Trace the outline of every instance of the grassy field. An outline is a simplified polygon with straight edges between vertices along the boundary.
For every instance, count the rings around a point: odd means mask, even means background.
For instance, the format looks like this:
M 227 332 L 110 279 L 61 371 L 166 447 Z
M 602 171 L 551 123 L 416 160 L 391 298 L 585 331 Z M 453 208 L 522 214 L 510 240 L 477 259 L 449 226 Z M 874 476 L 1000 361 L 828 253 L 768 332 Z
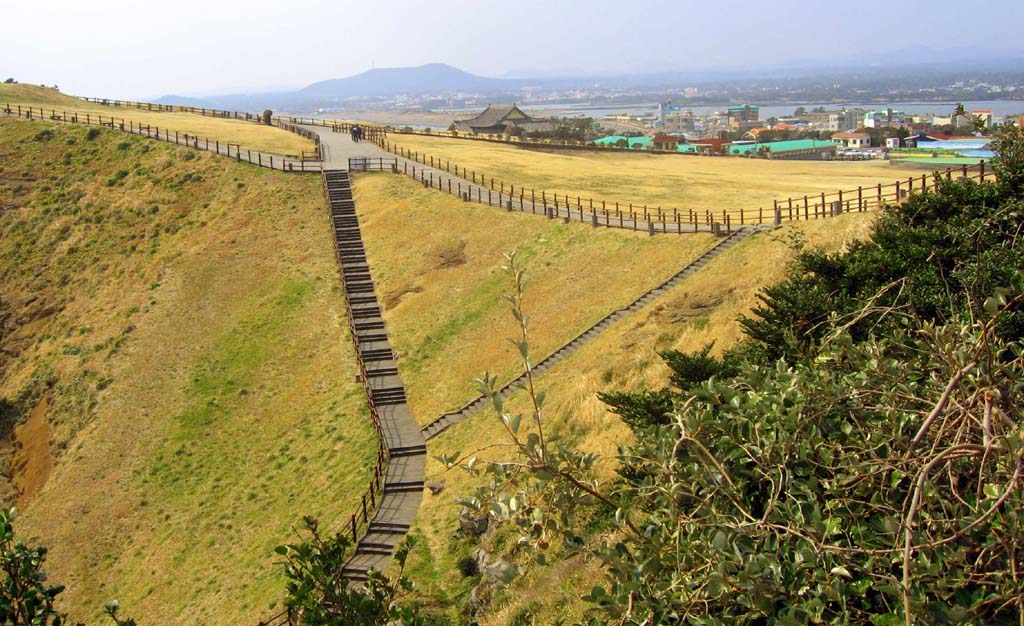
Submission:
M 310 151 L 315 148 L 312 142 L 297 135 L 278 128 L 245 121 L 208 117 L 187 113 L 153 112 L 131 108 L 106 106 L 86 101 L 59 93 L 54 90 L 26 84 L 0 84 L 0 103 L 11 103 L 45 108 L 111 116 L 210 139 L 239 144 L 245 149 L 260 150 L 282 155 L 299 155 L 303 150 Z
M 143 624 L 253 625 L 284 594 L 272 548 L 292 538 L 291 527 L 306 513 L 331 521 L 353 509 L 366 484 L 376 440 L 355 373 L 319 178 L 279 173 L 111 131 L 89 141 L 82 127 L 0 118 L 0 257 L 0 398 L 27 398 L 32 414 L 18 442 L 41 453 L 18 471 L 23 536 L 51 547 L 46 567 L 52 581 L 69 586 L 61 605 L 77 619 L 99 624 L 102 604 L 115 598 Z
M 602 455 L 599 471 L 607 480 L 612 478 L 617 447 L 632 438 L 629 429 L 596 398 L 598 391 L 655 388 L 667 384 L 668 370 L 656 353 L 665 349 L 698 350 L 714 340 L 716 352 L 735 343 L 741 335 L 735 316 L 749 310 L 761 288 L 781 278 L 794 252 L 789 243 L 792 232 L 801 231 L 808 245 L 835 250 L 866 234 L 872 215 L 854 213 L 832 220 L 789 225 L 780 230 L 755 236 L 710 262 L 705 268 L 634 316 L 621 321 L 544 375 L 539 388 L 547 391 L 546 414 L 550 432 L 556 432 L 583 449 Z M 455 614 L 477 580 L 461 576 L 456 563 L 480 545 L 458 535 L 458 499 L 471 493 L 473 482 L 460 470 L 445 471 L 438 461 L 429 460 L 427 480 L 446 486 L 442 494 L 427 495 L 415 532 L 423 539 L 409 565 L 424 601 Z M 499 594 L 491 607 L 478 617 L 480 625 L 503 626 L 531 614 L 533 621 L 516 622 L 546 624 L 562 619 L 572 624 L 584 608 L 579 598 L 602 580 L 599 564 L 555 555 L 548 567 L 535 566 L 505 594 Z M 503 429 L 491 410 L 458 425 L 431 441 L 433 455 L 470 452 L 504 439 Z M 541 313 L 533 295 L 527 306 L 536 335 L 558 320 Z M 529 410 L 522 393 L 506 402 L 506 409 L 515 413 Z M 536 276 L 537 266 L 531 262 L 526 270 Z M 494 458 L 494 451 L 481 453 L 481 458 Z
M 515 249 L 530 266 L 530 304 L 538 323 L 533 340 L 538 356 L 546 356 L 608 313 L 623 306 L 670 276 L 713 244 L 711 235 L 657 236 L 559 222 L 460 201 L 451 196 L 427 189 L 406 177 L 380 174 L 355 177 L 355 196 L 371 266 L 383 304 L 390 337 L 400 356 L 399 369 L 407 385 L 413 414 L 423 424 L 444 412 L 458 408 L 477 395 L 473 380 L 487 369 L 504 381 L 514 376 L 517 350 L 506 340 L 514 328 L 507 304 L 501 297 L 507 287 L 501 267 L 504 253 Z
M 894 169 L 885 161 L 836 162 L 775 160 L 587 151 L 540 151 L 481 141 L 394 134 L 389 139 L 402 147 L 445 159 L 512 184 L 559 194 L 623 203 L 682 210 L 757 210 L 760 206 L 770 210 L 775 199 L 890 183 L 914 173 L 904 168 Z M 920 172 L 932 172 L 925 163 Z

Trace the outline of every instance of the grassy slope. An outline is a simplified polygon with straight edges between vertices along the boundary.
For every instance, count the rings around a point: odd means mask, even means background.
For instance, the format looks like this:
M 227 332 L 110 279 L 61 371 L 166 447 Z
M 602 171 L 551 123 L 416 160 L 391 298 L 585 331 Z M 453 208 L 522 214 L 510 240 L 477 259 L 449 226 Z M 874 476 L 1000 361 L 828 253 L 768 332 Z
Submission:
M 123 107 L 105 106 L 62 94 L 54 90 L 26 84 L 0 84 L 0 104 L 9 103 L 52 109 L 110 116 L 180 132 L 220 141 L 240 144 L 245 149 L 262 150 L 279 154 L 298 155 L 302 150 L 311 151 L 314 147 L 312 142 L 299 136 L 281 129 L 245 121 L 208 117 L 186 113 L 155 112 Z
M 598 467 L 607 479 L 612 476 L 617 446 L 630 439 L 630 430 L 595 397 L 598 391 L 655 388 L 666 385 L 668 371 L 655 352 L 666 349 L 696 350 L 715 340 L 718 351 L 741 338 L 736 316 L 751 309 L 759 289 L 781 278 L 793 253 L 787 242 L 790 231 L 803 231 L 808 244 L 835 249 L 865 235 L 872 216 L 854 214 L 831 220 L 784 226 L 782 230 L 757 235 L 712 261 L 709 265 L 638 314 L 621 321 L 539 379 L 541 389 L 547 390 L 546 413 L 550 428 L 607 460 Z M 438 461 L 428 461 L 428 481 L 443 482 L 447 488 L 439 495 L 427 496 L 416 530 L 424 539 L 409 566 L 425 600 L 445 608 L 463 604 L 474 581 L 462 578 L 455 566 L 458 559 L 477 547 L 474 541 L 456 538 L 458 508 L 456 500 L 469 494 L 474 485 L 461 470 L 444 471 Z M 481 625 L 500 626 L 509 623 L 512 616 L 532 608 L 536 623 L 552 623 L 561 618 L 576 619 L 584 607 L 579 598 L 603 578 L 597 563 L 555 558 L 550 567 L 534 567 L 525 578 L 517 582 L 512 593 L 501 597 L 480 618 Z M 503 439 L 502 427 L 490 410 L 450 429 L 432 442 L 432 455 L 469 452 Z M 530 306 L 536 333 L 554 321 Z M 521 393 L 505 404 L 513 412 L 529 411 Z M 494 455 L 485 451 L 483 459 Z
M 754 211 L 764 206 L 768 217 L 773 200 L 798 195 L 854 189 L 859 185 L 887 184 L 916 172 L 905 168 L 892 169 L 886 161 L 843 162 L 787 161 L 718 157 L 590 152 L 545 152 L 480 141 L 395 134 L 390 138 L 400 146 L 445 159 L 519 186 L 574 196 L 593 197 L 598 200 L 645 203 L 652 207 L 704 210 L 741 209 Z M 924 164 L 918 173 L 932 171 Z
M 56 465 L 49 480 L 24 511 L 23 534 L 51 547 L 47 568 L 53 580 L 69 585 L 62 604 L 78 618 L 97 622 L 96 610 L 114 597 L 143 623 L 253 624 L 281 596 L 282 582 L 274 567 L 273 546 L 289 538 L 291 525 L 304 513 L 331 519 L 353 508 L 367 477 L 374 442 L 343 321 L 344 312 L 318 178 L 286 175 L 110 131 L 89 143 L 82 128 L 0 118 L 0 198 L 16 194 L 21 208 L 0 212 L 0 319 L 6 318 L 0 365 L 0 396 L 13 397 L 20 389 L 35 389 L 50 399 L 48 417 Z
M 390 336 L 400 355 L 399 368 L 408 388 L 413 412 L 422 424 L 449 410 L 457 408 L 477 395 L 472 381 L 488 369 L 504 383 L 516 373 L 517 351 L 506 339 L 514 327 L 502 294 L 506 291 L 506 276 L 501 270 L 504 252 L 516 249 L 531 268 L 529 299 L 532 312 L 537 321 L 533 341 L 537 356 L 545 356 L 607 314 L 660 283 L 713 244 L 711 235 L 650 237 L 636 233 L 560 222 L 459 201 L 451 196 L 426 189 L 406 177 L 381 174 L 356 177 L 355 195 L 371 264 L 385 308 Z

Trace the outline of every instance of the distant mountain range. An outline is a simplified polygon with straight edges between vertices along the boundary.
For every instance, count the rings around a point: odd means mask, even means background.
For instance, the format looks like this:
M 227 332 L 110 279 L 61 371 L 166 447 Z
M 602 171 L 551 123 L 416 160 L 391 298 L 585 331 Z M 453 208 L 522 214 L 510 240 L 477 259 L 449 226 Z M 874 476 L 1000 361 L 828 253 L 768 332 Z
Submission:
M 1021 73 L 1022 59 L 978 59 L 978 50 L 962 49 L 960 55 L 938 54 L 930 58 L 928 49 L 915 48 L 883 57 L 865 58 L 838 66 L 825 67 L 795 62 L 787 67 L 696 71 L 685 71 L 607 75 L 546 76 L 529 78 L 494 78 L 478 76 L 446 64 L 436 63 L 413 67 L 373 69 L 351 77 L 320 81 L 297 90 L 202 97 L 170 95 L 156 99 L 160 103 L 257 112 L 265 108 L 294 112 L 307 112 L 322 108 L 347 108 L 387 101 L 399 96 L 472 94 L 494 96 L 496 101 L 511 101 L 528 92 L 564 90 L 649 90 L 650 94 L 664 89 L 741 81 L 790 80 L 814 76 L 834 78 L 868 75 L 882 81 L 886 72 L 898 83 L 907 75 L 952 75 L 958 72 L 968 74 L 979 70 Z
M 401 95 L 420 95 L 430 93 L 498 93 L 519 90 L 532 83 L 522 79 L 508 79 L 481 77 L 446 64 L 434 63 L 414 67 L 392 68 L 376 68 L 351 77 L 320 81 L 294 91 L 228 95 L 201 98 L 171 95 L 158 98 L 159 103 L 232 109 L 255 110 L 267 107 L 294 111 L 336 106 L 352 99 L 392 98 Z

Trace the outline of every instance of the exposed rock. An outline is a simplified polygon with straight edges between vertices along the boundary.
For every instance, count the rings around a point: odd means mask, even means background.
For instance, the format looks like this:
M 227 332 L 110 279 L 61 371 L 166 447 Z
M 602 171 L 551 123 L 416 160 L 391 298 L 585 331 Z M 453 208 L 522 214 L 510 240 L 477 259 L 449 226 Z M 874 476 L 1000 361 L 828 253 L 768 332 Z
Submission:
M 486 514 L 478 514 L 464 509 L 460 511 L 459 518 L 460 530 L 467 536 L 474 537 L 478 537 L 484 534 L 488 530 L 489 520 Z

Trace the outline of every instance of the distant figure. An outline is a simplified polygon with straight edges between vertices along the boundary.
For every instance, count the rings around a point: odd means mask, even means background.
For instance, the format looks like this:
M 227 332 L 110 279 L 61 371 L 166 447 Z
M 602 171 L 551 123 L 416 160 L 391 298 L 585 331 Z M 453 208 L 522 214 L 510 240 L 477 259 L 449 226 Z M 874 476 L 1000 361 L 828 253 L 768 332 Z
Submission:
M 357 143 L 361 140 L 362 136 L 361 128 L 357 125 L 353 125 L 351 129 L 351 135 L 353 142 Z

